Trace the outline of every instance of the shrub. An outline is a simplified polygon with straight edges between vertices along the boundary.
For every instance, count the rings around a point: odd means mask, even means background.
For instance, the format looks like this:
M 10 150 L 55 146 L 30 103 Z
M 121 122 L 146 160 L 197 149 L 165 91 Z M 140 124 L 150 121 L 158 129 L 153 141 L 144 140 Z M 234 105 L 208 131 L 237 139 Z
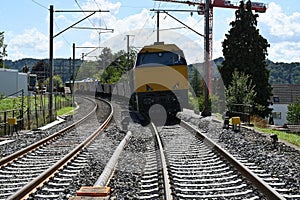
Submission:
M 259 116 L 251 116 L 250 119 L 251 123 L 252 123 L 256 126 L 260 128 L 267 128 L 268 126 L 267 120 Z

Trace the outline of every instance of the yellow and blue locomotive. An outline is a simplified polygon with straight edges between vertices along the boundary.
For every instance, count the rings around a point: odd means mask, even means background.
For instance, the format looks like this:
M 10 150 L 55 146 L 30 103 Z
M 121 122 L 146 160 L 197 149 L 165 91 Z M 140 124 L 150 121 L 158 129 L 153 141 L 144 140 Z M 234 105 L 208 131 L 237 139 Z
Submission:
M 148 114 L 149 110 L 152 105 L 159 104 L 164 107 L 169 116 L 176 115 L 177 112 L 182 111 L 182 108 L 188 104 L 188 73 L 187 64 L 182 50 L 174 44 L 155 43 L 154 45 L 145 46 L 139 51 L 133 71 L 134 101 L 136 104 L 136 110 L 142 113 Z

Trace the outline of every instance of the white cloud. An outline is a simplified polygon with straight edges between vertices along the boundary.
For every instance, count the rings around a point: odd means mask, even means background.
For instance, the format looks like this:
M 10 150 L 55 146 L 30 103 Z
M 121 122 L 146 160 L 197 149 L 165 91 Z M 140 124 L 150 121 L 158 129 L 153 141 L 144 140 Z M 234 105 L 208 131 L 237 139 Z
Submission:
M 130 31 L 131 30 L 135 30 L 139 28 L 143 28 L 145 23 L 145 20 L 148 19 L 147 24 L 148 28 L 151 23 L 153 26 L 153 21 L 149 19 L 151 19 L 149 11 L 145 9 L 143 9 L 142 12 L 134 15 L 132 15 L 122 19 L 110 18 L 112 19 L 108 21 L 108 25 L 111 27 L 114 27 L 115 31 L 117 34 Z
M 42 51 L 40 52 L 47 50 L 48 38 L 36 29 L 34 27 L 33 29 L 25 30 L 24 33 L 16 36 L 10 41 L 10 45 L 11 45 L 13 49 L 22 48 L 30 49 L 31 50 L 33 49 L 37 51 Z
M 269 48 L 269 54 L 268 58 L 273 61 L 280 62 L 285 62 L 289 63 L 294 62 L 300 62 L 300 42 L 291 42 L 285 41 L 287 42 L 281 42 L 272 44 L 271 48 Z
M 224 40 L 224 38 L 218 40 L 214 40 L 213 43 L 213 59 L 221 57 L 223 57 L 223 54 L 222 49 L 223 51 L 222 43 Z
M 288 15 L 284 13 L 281 7 L 273 2 L 271 2 L 268 7 L 267 12 L 261 15 L 260 16 L 259 21 L 264 24 L 268 27 L 270 31 L 269 33 L 274 36 L 279 37 L 284 37 L 284 38 L 293 36 L 300 35 L 300 13 L 298 12 L 293 13 L 292 15 Z
M 82 6 L 83 10 L 96 10 L 98 9 L 103 10 L 107 10 L 111 11 L 108 13 L 112 14 L 111 13 L 115 14 L 119 13 L 119 10 L 121 6 L 121 2 L 112 3 L 112 2 L 105 0 L 89 0 Z
M 295 12 L 289 15 L 285 13 L 281 7 L 273 2 L 271 2 L 268 7 L 267 12 L 261 15 L 258 20 L 260 24 L 261 29 L 267 29 L 267 35 L 264 35 L 269 42 L 271 46 L 268 50 L 268 55 L 269 53 L 268 59 L 279 62 L 300 62 L 300 12 Z
M 95 22 L 97 21 L 102 23 L 102 28 L 105 23 L 105 27 L 114 29 L 114 33 L 105 34 L 101 34 L 101 41 L 103 42 L 121 34 L 124 36 L 132 31 L 136 31 L 134 33 L 133 45 L 137 46 L 149 44 L 149 41 L 154 42 L 148 38 L 156 37 L 156 21 L 157 19 L 154 13 L 145 8 L 139 13 L 128 16 L 121 19 L 117 18 L 115 14 L 119 12 L 121 6 L 122 6 L 120 2 L 116 3 L 112 3 L 105 0 L 96 0 L 97 4 L 102 9 L 108 9 L 111 11 L 108 13 L 103 13 L 100 15 L 96 15 L 90 18 Z M 192 17 L 188 14 L 176 15 L 174 16 L 179 19 L 189 26 L 193 28 L 197 31 L 203 34 L 203 28 L 204 20 L 202 16 L 199 20 L 196 16 Z M 184 27 L 183 25 L 177 22 L 168 15 L 160 13 L 160 35 L 164 34 L 165 31 L 169 29 L 176 28 Z M 181 35 L 194 37 L 196 42 L 203 39 L 191 31 L 185 28 L 181 28 L 173 31 L 180 33 Z M 99 40 L 99 35 L 97 31 L 93 31 L 90 35 L 89 39 L 93 41 L 97 45 Z M 95 8 L 95 1 L 90 0 L 81 7 L 84 9 L 90 9 Z M 126 49 L 126 41 L 119 41 L 123 45 L 123 49 Z M 143 30 L 148 30 L 145 32 L 135 30 Z M 177 40 L 180 39 L 180 36 L 178 36 Z
M 160 32 L 160 41 L 164 41 L 167 44 L 173 43 L 183 50 L 187 61 L 189 64 L 197 62 L 203 62 L 203 56 L 204 54 L 202 46 L 198 42 L 200 41 L 194 41 L 184 35 L 172 30 L 168 30 Z M 127 34 L 134 35 L 130 41 L 130 46 L 134 46 L 135 48 L 139 49 L 145 45 L 153 44 L 156 40 L 156 33 L 151 29 L 139 29 L 117 35 L 110 39 L 103 42 L 101 46 L 109 47 L 113 52 L 117 52 L 121 50 L 125 50 L 127 41 L 126 41 L 124 36 Z M 99 55 L 97 51 L 93 56 Z M 201 44 L 204 42 L 201 40 Z
M 46 58 L 48 57 L 49 47 L 49 37 L 40 32 L 35 28 L 31 29 L 25 30 L 22 34 L 16 35 L 11 35 L 11 38 L 9 42 L 8 40 L 8 48 L 7 46 L 8 55 L 7 59 L 17 60 L 25 57 Z M 54 44 L 54 49 L 56 50 L 61 48 L 63 43 L 63 42 L 58 40 Z

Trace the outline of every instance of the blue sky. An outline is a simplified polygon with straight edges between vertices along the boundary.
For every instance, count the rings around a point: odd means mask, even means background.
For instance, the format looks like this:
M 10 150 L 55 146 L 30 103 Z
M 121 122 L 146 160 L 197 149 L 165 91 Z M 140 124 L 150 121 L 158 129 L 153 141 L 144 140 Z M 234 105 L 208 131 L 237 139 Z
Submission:
M 54 56 L 61 58 L 68 58 L 72 56 L 72 42 L 79 46 L 108 46 L 117 50 L 126 49 L 126 44 L 125 35 L 130 33 L 130 45 L 137 48 L 155 41 L 156 15 L 149 10 L 153 8 L 168 9 L 195 9 L 186 5 L 169 3 L 155 2 L 151 0 L 67 0 L 2 0 L 0 10 L 0 31 L 5 31 L 5 43 L 7 46 L 8 59 L 16 60 L 29 57 L 36 58 L 48 58 L 49 54 L 49 13 L 48 9 L 50 5 L 54 5 L 54 10 L 66 10 L 95 9 L 110 10 L 109 13 L 97 14 L 81 23 L 77 26 L 100 27 L 106 27 L 110 29 L 114 29 L 114 33 L 101 33 L 99 38 L 98 31 L 71 29 L 60 35 L 54 39 L 54 45 L 55 47 Z M 258 27 L 261 33 L 269 42 L 271 46 L 268 50 L 268 58 L 273 61 L 278 62 L 300 62 L 300 6 L 299 1 L 293 0 L 255 0 L 269 5 L 266 13 L 260 15 L 258 19 Z M 175 42 L 184 41 L 185 43 L 180 45 L 188 47 L 193 50 L 192 58 L 199 47 L 199 55 L 203 46 L 203 38 L 184 28 L 174 29 L 183 26 L 171 18 L 161 15 L 160 25 L 161 29 L 172 29 L 172 31 L 161 31 L 162 40 L 170 42 Z M 222 50 L 221 43 L 224 39 L 226 34 L 230 28 L 229 24 L 234 18 L 234 10 L 214 8 L 214 24 L 213 28 L 214 34 L 214 48 L 213 57 L 216 58 L 222 56 Z M 84 13 L 55 13 L 55 23 L 54 32 L 57 33 L 72 24 L 84 17 Z M 192 16 L 188 13 L 170 13 L 173 15 L 198 31 L 203 34 L 204 17 L 195 14 Z M 76 57 L 80 57 L 82 53 L 87 53 L 91 49 L 76 49 Z M 199 46 L 194 50 L 189 43 L 195 43 Z M 93 53 L 97 56 L 97 51 Z

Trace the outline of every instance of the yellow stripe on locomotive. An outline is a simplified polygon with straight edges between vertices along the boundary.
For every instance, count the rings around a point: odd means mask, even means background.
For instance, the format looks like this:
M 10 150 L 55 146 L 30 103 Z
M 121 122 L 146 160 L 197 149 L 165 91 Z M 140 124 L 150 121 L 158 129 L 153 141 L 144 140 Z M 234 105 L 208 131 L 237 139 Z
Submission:
M 135 84 L 136 88 L 135 90 L 137 93 L 142 92 L 153 92 L 169 90 L 187 90 L 188 88 L 187 76 L 188 76 L 187 72 L 186 65 L 180 65 L 178 66 L 155 66 L 139 68 L 136 68 L 134 72 L 135 74 Z

